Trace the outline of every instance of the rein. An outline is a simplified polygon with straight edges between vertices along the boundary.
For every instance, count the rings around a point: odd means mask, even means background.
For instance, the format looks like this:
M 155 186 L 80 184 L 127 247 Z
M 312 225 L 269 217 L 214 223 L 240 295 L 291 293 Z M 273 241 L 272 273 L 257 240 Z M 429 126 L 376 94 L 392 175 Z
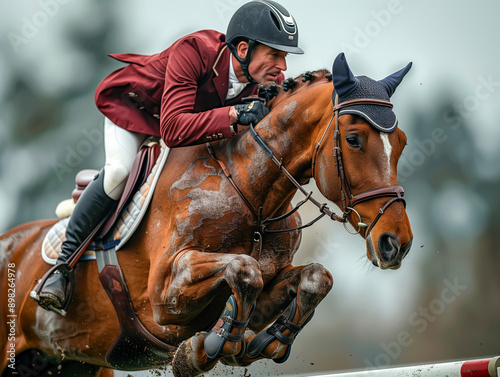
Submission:
M 342 216 L 338 215 L 329 208 L 326 203 L 321 203 L 312 196 L 313 192 L 307 192 L 302 186 L 283 165 L 281 160 L 279 160 L 265 143 L 257 132 L 251 123 L 250 130 L 252 136 L 265 153 L 278 167 L 284 173 L 288 179 L 305 197 L 290 211 L 277 217 L 262 220 L 262 206 L 257 212 L 233 180 L 230 172 L 222 161 L 217 158 L 210 143 L 206 143 L 207 150 L 211 157 L 217 162 L 232 185 L 245 204 L 257 219 L 258 230 L 254 234 L 254 242 L 259 243 L 259 256 L 262 249 L 262 233 L 282 233 L 295 231 L 309 227 L 326 215 L 333 220 L 341 222 L 349 233 L 356 234 L 360 232 L 362 228 L 368 227 L 365 234 L 365 239 L 376 223 L 389 206 L 397 201 L 402 201 L 406 207 L 406 203 L 403 198 L 404 190 L 401 186 L 391 186 L 379 188 L 352 195 L 345 174 L 340 143 L 339 119 L 339 111 L 343 108 L 350 106 L 363 104 L 393 107 L 391 102 L 367 98 L 351 100 L 338 104 L 338 96 L 336 94 L 332 117 L 321 138 L 316 144 L 312 162 L 312 171 L 314 176 L 316 157 L 319 150 L 334 118 L 335 119 L 334 142 L 334 158 L 341 184 Z M 285 219 L 293 214 L 308 200 L 319 209 L 320 215 L 308 223 L 299 227 L 287 229 L 266 229 L 269 223 Z M 361 216 L 354 208 L 357 204 L 381 197 L 393 197 L 380 209 L 378 214 L 369 226 L 362 222 Z M 353 212 L 358 216 L 358 228 L 354 233 L 347 228 L 348 217 Z

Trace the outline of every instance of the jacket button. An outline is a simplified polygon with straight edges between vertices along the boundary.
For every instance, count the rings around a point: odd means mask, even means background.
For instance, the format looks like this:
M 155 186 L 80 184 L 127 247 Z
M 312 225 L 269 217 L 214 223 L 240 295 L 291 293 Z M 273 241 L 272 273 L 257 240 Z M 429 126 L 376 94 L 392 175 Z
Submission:
M 160 119 L 160 115 L 158 114 L 153 114 L 153 117 L 157 118 L 155 119 Z
M 137 97 L 137 94 L 133 92 L 130 92 L 128 93 L 129 97 L 133 98 Z

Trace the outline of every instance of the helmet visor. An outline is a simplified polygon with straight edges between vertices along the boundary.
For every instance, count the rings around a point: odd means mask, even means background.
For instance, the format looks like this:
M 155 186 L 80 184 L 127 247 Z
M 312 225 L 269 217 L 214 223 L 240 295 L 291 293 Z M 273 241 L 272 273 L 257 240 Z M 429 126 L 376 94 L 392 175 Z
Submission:
M 303 50 L 297 46 L 290 46 L 273 43 L 268 42 L 260 40 L 257 39 L 257 42 L 263 44 L 267 46 L 275 49 L 281 51 L 293 54 L 304 54 Z

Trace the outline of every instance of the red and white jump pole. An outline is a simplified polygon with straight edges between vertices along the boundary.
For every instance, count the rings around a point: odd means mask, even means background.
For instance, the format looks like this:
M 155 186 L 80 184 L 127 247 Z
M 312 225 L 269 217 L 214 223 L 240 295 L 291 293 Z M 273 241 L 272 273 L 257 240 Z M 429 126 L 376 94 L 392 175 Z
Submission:
M 370 370 L 336 374 L 323 375 L 320 377 L 500 377 L 500 357 L 489 358 L 466 361 L 461 361 L 403 367 L 388 369 Z

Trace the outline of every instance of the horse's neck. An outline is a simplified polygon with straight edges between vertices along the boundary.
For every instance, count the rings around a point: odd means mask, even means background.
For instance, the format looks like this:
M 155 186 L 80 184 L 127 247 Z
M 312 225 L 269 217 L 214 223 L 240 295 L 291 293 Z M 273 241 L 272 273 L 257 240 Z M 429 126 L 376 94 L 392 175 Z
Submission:
M 277 159 L 281 161 L 283 166 L 299 183 L 304 184 L 311 178 L 311 163 L 314 153 L 314 146 L 317 141 L 319 130 L 323 128 L 320 124 L 328 122 L 325 115 L 325 105 L 314 101 L 308 101 L 309 105 L 301 103 L 300 97 L 275 105 L 270 115 L 256 126 L 256 130 L 266 145 L 270 148 Z M 286 210 L 287 205 L 292 199 L 297 189 L 275 163 L 268 156 L 248 132 L 237 142 L 235 150 L 244 155 L 251 158 L 251 163 L 244 166 L 240 164 L 235 168 L 244 170 L 241 176 L 249 175 L 250 179 L 247 190 L 251 190 L 254 208 L 263 207 L 263 215 L 274 215 L 277 209 Z
M 320 85 L 302 89 L 300 93 L 274 104 L 270 115 L 262 122 L 258 124 L 256 128 L 266 143 L 273 151 L 276 156 L 296 179 L 304 182 L 311 178 L 312 172 L 310 168 L 314 154 L 315 146 L 324 130 L 332 114 L 331 90 L 328 86 Z

